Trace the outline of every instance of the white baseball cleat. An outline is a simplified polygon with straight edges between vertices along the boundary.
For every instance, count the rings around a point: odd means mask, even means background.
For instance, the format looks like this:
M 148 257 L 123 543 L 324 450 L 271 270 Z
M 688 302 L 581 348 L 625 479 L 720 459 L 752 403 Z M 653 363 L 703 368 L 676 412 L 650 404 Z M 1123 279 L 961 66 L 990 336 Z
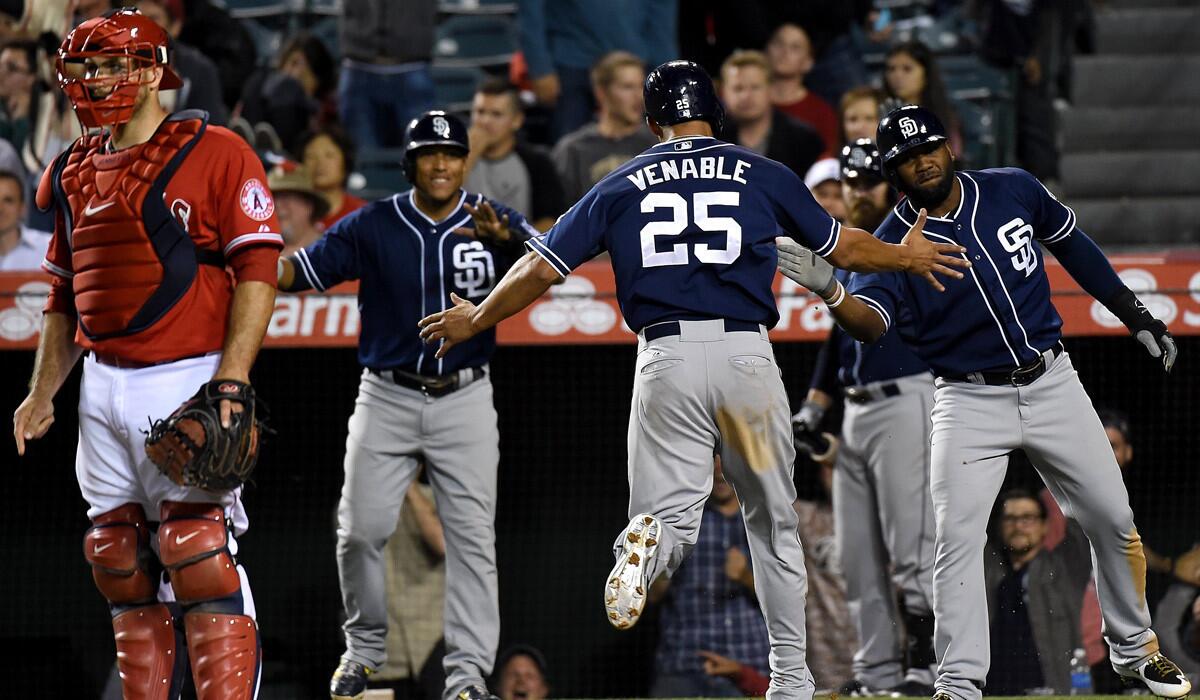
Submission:
M 605 609 L 610 623 L 618 629 L 628 629 L 636 623 L 644 608 L 650 583 L 647 579 L 647 572 L 657 550 L 661 524 L 653 515 L 640 514 L 632 518 L 624 534 L 623 550 L 607 579 L 604 592 Z
M 1179 667 L 1160 653 L 1156 653 L 1135 666 L 1130 668 L 1116 668 L 1118 674 L 1124 678 L 1142 682 L 1156 696 L 1173 699 L 1186 697 L 1191 692 L 1191 684 Z

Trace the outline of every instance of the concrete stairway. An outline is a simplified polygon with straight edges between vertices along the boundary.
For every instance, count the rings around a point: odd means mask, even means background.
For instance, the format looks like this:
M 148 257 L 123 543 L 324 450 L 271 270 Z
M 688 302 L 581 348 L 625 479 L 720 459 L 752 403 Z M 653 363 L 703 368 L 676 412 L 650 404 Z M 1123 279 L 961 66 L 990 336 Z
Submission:
M 1108 0 L 1098 12 L 1098 54 L 1075 57 L 1075 104 L 1063 116 L 1062 190 L 1066 201 L 1076 210 L 1080 226 L 1106 247 L 1153 247 L 1200 244 L 1200 0 Z

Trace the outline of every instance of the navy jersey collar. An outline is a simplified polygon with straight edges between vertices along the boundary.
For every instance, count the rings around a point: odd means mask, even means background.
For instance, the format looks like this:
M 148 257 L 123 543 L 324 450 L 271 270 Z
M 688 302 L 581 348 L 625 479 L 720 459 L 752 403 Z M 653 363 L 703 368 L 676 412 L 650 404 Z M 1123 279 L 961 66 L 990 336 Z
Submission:
M 676 152 L 683 153 L 695 152 L 721 146 L 730 145 L 714 137 L 694 135 L 676 137 L 659 143 L 651 147 L 636 157 L 650 156 Z
M 446 217 L 439 221 L 435 221 L 418 208 L 415 202 L 415 188 L 405 193 L 397 195 L 408 211 L 428 224 L 436 226 L 440 226 L 453 219 L 457 218 L 462 210 L 462 206 L 466 199 L 467 195 L 466 191 L 460 188 L 460 196 L 457 205 Z
M 949 217 L 935 217 L 927 214 L 927 219 L 932 221 L 949 222 L 955 221 L 962 212 L 967 201 L 970 190 L 964 180 L 961 172 L 956 172 L 955 177 L 960 187 L 961 194 L 959 205 Z M 912 226 L 920 211 L 913 206 L 911 200 L 906 195 L 894 208 L 894 212 L 907 226 Z

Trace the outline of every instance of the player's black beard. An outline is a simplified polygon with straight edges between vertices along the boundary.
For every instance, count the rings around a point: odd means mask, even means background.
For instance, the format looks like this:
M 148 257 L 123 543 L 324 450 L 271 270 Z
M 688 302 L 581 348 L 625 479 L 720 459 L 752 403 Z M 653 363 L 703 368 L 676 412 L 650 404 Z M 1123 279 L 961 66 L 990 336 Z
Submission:
M 910 185 L 904 191 L 916 209 L 924 208 L 928 210 L 933 210 L 943 203 L 949 196 L 953 188 L 954 172 L 952 166 L 935 185 L 928 187 L 922 187 Z
M 886 217 L 891 207 L 877 208 L 869 201 L 858 201 L 848 212 L 848 222 L 853 226 L 867 231 L 874 232 Z

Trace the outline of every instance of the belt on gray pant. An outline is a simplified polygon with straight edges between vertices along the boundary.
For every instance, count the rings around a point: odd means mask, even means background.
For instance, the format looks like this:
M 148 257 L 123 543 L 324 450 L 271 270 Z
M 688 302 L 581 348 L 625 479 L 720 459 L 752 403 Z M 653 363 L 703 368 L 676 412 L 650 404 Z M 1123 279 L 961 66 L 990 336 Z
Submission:
M 974 372 L 961 376 L 942 375 L 942 378 L 951 381 L 972 383 L 981 385 L 1004 386 L 1026 386 L 1033 383 L 1045 373 L 1055 358 L 1066 351 L 1060 340 L 1049 349 L 1042 352 L 1038 359 L 1030 363 L 1011 370 Z
M 851 386 L 842 388 L 845 399 L 856 404 L 865 404 L 875 401 L 900 395 L 902 391 L 898 384 L 894 382 L 888 382 L 873 386 Z
M 398 369 L 385 369 L 367 368 L 372 374 L 391 381 L 397 385 L 420 391 L 429 397 L 441 397 L 457 391 L 482 378 L 486 375 L 486 369 L 478 367 L 464 369 L 452 374 L 437 376 L 430 376 L 413 373 Z
M 642 334 L 646 341 L 650 341 L 664 337 L 681 334 L 681 329 L 678 321 L 668 321 L 670 322 L 657 323 L 646 327 L 642 330 Z M 724 319 L 724 328 L 725 332 L 753 332 L 758 333 L 760 329 L 760 324 L 736 320 Z

